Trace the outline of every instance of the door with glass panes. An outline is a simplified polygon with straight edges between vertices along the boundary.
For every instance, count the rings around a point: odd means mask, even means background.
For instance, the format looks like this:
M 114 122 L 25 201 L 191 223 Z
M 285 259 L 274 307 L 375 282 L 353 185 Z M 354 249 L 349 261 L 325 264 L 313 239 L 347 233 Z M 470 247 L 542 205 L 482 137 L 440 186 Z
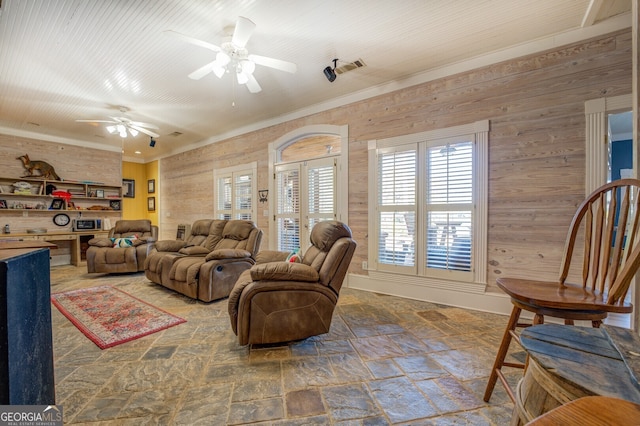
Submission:
M 336 196 L 337 158 L 329 157 L 315 160 L 278 165 L 275 169 L 276 212 L 273 218 L 277 235 L 277 250 L 286 251 L 293 251 L 299 248 L 303 252 L 308 248 L 309 244 L 310 233 L 314 225 L 320 221 L 336 219 L 337 212 L 336 205 Z

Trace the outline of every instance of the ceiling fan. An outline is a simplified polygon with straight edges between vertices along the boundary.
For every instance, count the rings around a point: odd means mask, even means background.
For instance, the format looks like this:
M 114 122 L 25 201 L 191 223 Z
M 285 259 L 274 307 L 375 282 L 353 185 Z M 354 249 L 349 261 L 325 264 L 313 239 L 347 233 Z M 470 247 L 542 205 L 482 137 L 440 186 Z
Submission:
M 119 117 L 109 116 L 110 120 L 86 119 L 79 119 L 75 122 L 98 123 L 107 123 L 106 129 L 110 134 L 119 133 L 120 137 L 124 138 L 127 137 L 127 130 L 131 136 L 135 137 L 141 132 L 151 137 L 158 137 L 160 135 L 148 129 L 153 129 L 155 130 L 160 129 L 156 126 L 148 123 L 133 121 L 124 115 Z M 129 108 L 122 106 L 118 108 L 123 115 L 128 112 Z
M 223 77 L 225 73 L 235 73 L 238 84 L 245 84 L 251 93 L 257 93 L 261 91 L 261 87 L 253 75 L 256 64 L 295 74 L 297 68 L 296 64 L 278 59 L 247 53 L 246 45 L 256 26 L 251 20 L 240 16 L 237 20 L 231 39 L 224 42 L 219 46 L 170 30 L 164 31 L 169 34 L 180 38 L 192 44 L 217 52 L 216 59 L 191 73 L 189 77 L 197 81 L 212 72 L 219 78 Z

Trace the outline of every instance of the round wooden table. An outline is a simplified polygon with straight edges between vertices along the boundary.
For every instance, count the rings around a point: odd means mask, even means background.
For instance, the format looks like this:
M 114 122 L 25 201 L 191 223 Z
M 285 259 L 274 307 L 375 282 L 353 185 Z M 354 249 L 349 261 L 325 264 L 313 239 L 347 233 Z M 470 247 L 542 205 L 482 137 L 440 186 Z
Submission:
M 572 426 L 635 425 L 640 424 L 640 405 L 620 399 L 600 396 L 592 396 L 578 399 L 556 408 L 531 421 L 527 426 Z
M 513 424 L 524 424 L 560 406 L 583 397 L 600 396 L 624 400 L 640 405 L 640 385 L 637 379 L 640 375 L 640 353 L 640 338 L 631 331 L 615 327 L 591 328 L 552 324 L 544 324 L 526 328 L 520 335 L 521 344 L 529 356 L 527 368 L 517 388 Z

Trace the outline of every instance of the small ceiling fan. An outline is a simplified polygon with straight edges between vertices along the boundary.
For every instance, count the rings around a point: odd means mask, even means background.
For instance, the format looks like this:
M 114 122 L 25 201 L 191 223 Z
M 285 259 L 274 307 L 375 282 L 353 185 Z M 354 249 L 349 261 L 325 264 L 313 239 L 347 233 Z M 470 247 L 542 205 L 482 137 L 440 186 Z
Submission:
M 160 129 L 156 126 L 148 123 L 133 121 L 124 115 L 119 117 L 109 116 L 110 120 L 86 119 L 79 119 L 75 122 L 98 123 L 107 123 L 106 129 L 110 134 L 119 133 L 119 136 L 123 138 L 127 137 L 127 130 L 131 136 L 135 137 L 141 132 L 151 137 L 158 137 L 160 135 L 148 129 L 153 129 L 155 130 Z M 128 112 L 129 108 L 122 106 L 118 108 L 123 115 Z
M 169 34 L 180 38 L 192 44 L 217 52 L 216 59 L 191 73 L 189 77 L 197 81 L 212 72 L 219 78 L 223 77 L 225 73 L 235 72 L 238 84 L 245 84 L 251 93 L 257 93 L 261 91 L 261 87 L 253 75 L 256 64 L 295 74 L 297 68 L 296 64 L 278 59 L 247 53 L 246 45 L 256 26 L 251 20 L 240 16 L 237 20 L 231 39 L 224 42 L 219 46 L 170 30 L 164 31 Z

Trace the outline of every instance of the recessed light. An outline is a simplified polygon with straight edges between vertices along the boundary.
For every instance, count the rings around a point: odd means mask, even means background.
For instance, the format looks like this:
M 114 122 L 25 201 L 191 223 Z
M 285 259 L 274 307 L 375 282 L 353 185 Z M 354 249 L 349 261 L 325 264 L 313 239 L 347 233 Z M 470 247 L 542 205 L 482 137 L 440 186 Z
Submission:
M 135 151 L 135 154 L 141 154 L 141 151 Z

